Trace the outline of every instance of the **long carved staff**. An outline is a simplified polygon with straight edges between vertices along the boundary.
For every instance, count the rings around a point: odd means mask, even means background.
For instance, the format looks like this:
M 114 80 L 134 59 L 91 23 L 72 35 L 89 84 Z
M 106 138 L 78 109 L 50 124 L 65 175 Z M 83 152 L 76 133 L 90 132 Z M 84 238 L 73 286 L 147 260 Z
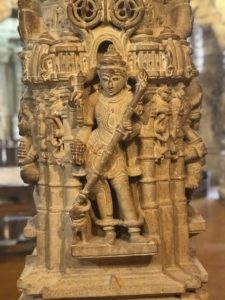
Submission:
M 78 212 L 83 213 L 89 210 L 90 206 L 89 202 L 88 197 L 92 189 L 102 175 L 101 173 L 114 151 L 117 145 L 122 139 L 125 133 L 125 129 L 123 128 L 123 124 L 131 119 L 132 115 L 140 100 L 144 94 L 148 85 L 148 75 L 144 69 L 138 74 L 138 78 L 137 87 L 134 96 L 132 100 L 127 107 L 123 115 L 121 123 L 117 125 L 116 129 L 109 143 L 105 148 L 100 158 L 96 160 L 95 166 L 91 173 L 88 177 L 87 182 L 76 198 L 73 206 L 70 212 L 71 218 L 73 221 Z

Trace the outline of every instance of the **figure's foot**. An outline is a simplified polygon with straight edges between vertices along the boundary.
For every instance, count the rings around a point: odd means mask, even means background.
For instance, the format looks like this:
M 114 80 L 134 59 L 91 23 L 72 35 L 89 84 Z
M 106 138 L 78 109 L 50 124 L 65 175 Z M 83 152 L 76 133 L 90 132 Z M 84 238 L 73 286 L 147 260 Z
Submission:
M 186 181 L 185 187 L 188 189 L 193 190 L 197 189 L 199 186 L 199 181 L 197 180 L 193 177 L 188 177 Z
M 130 234 L 130 240 L 128 240 L 132 243 L 146 243 L 147 241 L 147 239 L 138 232 L 133 232 L 131 233 Z

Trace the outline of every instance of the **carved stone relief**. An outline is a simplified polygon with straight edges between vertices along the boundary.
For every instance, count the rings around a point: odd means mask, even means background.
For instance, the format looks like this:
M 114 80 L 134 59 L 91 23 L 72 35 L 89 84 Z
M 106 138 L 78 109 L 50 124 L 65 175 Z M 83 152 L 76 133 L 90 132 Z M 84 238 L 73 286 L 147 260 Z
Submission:
M 145 295 L 150 299 L 204 299 L 207 274 L 189 247 L 189 238 L 205 229 L 204 219 L 191 208 L 192 193 L 200 183 L 206 148 L 197 131 L 201 115 L 202 92 L 197 78 L 198 73 L 191 59 L 192 50 L 186 39 L 191 33 L 192 16 L 189 1 L 91 0 L 48 1 L 34 1 L 30 10 L 34 27 L 30 26 L 31 18 L 26 13 L 27 3 L 20 2 L 20 31 L 25 45 L 21 57 L 24 70 L 23 80 L 26 88 L 21 104 L 19 126 L 22 137 L 19 148 L 19 157 L 22 179 L 35 185 L 34 198 L 38 214 L 26 225 L 25 232 L 28 238 L 37 238 L 37 248 L 27 262 L 17 286 L 24 291 L 20 299 L 86 299 L 92 297 L 96 299 L 107 298 L 120 299 L 124 297 L 140 299 Z

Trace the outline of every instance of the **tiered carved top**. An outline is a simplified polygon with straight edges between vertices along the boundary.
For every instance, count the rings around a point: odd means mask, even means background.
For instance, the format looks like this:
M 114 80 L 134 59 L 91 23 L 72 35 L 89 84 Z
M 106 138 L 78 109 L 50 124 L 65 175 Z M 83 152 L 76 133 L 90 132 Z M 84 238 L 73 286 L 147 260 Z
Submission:
M 24 68 L 24 81 L 37 83 L 61 80 L 68 80 L 73 73 L 81 70 L 86 75 L 95 67 L 99 49 L 106 41 L 114 43 L 116 47 L 128 61 L 128 75 L 133 77 L 137 76 L 139 69 L 145 68 L 150 78 L 167 78 L 189 80 L 198 74 L 191 60 L 192 49 L 186 39 L 190 34 L 192 21 L 189 1 L 153 1 L 132 0 L 128 1 L 120 0 L 105 1 L 97 0 L 84 1 L 80 0 L 62 1 L 60 5 L 57 1 L 46 1 L 42 4 L 43 18 L 41 18 L 41 8 L 38 1 L 33 0 L 28 4 L 20 0 L 20 33 L 27 47 L 21 56 Z

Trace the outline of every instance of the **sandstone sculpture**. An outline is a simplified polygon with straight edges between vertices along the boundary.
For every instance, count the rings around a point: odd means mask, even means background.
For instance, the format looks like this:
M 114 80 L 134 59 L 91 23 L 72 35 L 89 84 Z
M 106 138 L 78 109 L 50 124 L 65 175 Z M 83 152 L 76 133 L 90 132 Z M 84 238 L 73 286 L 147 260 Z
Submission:
M 186 39 L 191 34 L 192 16 L 189 0 L 147 0 L 48 0 L 42 1 L 34 0 L 29 2 L 19 1 L 20 33 L 24 43 L 21 59 L 24 70 L 23 79 L 26 89 L 22 100 L 19 121 L 21 140 L 18 152 L 22 178 L 29 183 L 35 184 L 34 198 L 38 214 L 26 225 L 25 233 L 28 238 L 35 238 L 37 245 L 32 255 L 27 258 L 25 269 L 17 283 L 22 292 L 21 299 L 144 299 L 207 299 L 206 285 L 207 274 L 190 247 L 190 238 L 205 229 L 205 224 L 201 216 L 195 212 L 190 203 L 193 190 L 197 188 L 201 179 L 201 171 L 206 151 L 204 144 L 197 131 L 201 115 L 202 92 L 197 79 L 198 73 L 191 59 L 192 49 Z

